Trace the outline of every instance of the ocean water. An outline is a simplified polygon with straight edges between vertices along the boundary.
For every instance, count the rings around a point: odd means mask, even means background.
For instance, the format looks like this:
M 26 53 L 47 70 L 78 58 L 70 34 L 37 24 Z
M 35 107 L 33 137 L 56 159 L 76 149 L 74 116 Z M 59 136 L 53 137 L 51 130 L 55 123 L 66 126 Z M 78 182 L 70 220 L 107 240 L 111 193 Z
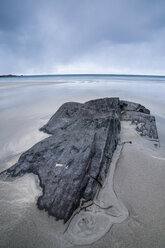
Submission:
M 34 144 L 47 136 L 47 135 L 38 131 L 39 128 L 46 123 L 63 102 L 72 101 L 84 102 L 93 99 L 107 97 L 119 97 L 126 100 L 141 103 L 151 110 L 151 114 L 155 115 L 161 144 L 161 157 L 165 157 L 165 76 L 138 76 L 116 75 L 81 75 L 49 76 L 31 76 L 4 78 L 0 78 L 0 171 L 9 167 L 17 161 L 21 153 L 28 149 Z M 0 247 L 9 248 L 38 247 L 42 248 L 53 247 L 59 247 L 58 235 L 62 231 L 61 222 L 56 222 L 43 211 L 38 210 L 35 203 L 38 196 L 41 192 L 38 186 L 37 178 L 32 175 L 28 175 L 13 181 L 7 181 L 0 180 Z

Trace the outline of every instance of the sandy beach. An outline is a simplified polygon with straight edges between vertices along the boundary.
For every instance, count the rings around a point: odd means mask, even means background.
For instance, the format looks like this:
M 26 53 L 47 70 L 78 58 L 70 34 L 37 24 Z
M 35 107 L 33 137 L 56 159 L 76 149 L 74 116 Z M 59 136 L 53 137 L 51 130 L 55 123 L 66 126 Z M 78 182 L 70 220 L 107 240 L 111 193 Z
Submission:
M 95 202 L 101 204 L 102 199 L 105 204 L 113 205 L 115 207 L 110 209 L 110 214 L 114 215 L 113 218 L 108 215 L 104 211 L 94 216 L 99 216 L 95 223 L 97 228 L 94 228 L 94 238 L 86 243 L 79 238 L 75 238 L 71 230 L 70 237 L 63 235 L 68 225 L 63 225 L 62 221 L 56 221 L 45 212 L 37 209 L 36 200 L 41 193 L 39 186 L 37 177 L 31 174 L 18 178 L 17 180 L 7 181 L 0 180 L 0 243 L 2 248 L 31 248 L 35 247 L 48 248 L 79 247 L 80 247 L 113 248 L 139 248 L 143 247 L 148 248 L 164 248 L 165 242 L 165 215 L 164 211 L 165 201 L 165 186 L 164 182 L 165 174 L 165 159 L 164 112 L 163 108 L 164 104 L 163 95 L 159 99 L 153 97 L 151 91 L 150 98 L 141 97 L 137 95 L 136 88 L 125 91 L 126 83 L 116 85 L 105 82 L 106 87 L 108 87 L 107 92 L 94 82 L 81 87 L 81 84 L 68 84 L 68 92 L 63 85 L 43 86 L 31 86 L 25 85 L 27 91 L 25 92 L 22 87 L 18 86 L 19 92 L 25 93 L 24 104 L 19 104 L 24 100 L 21 94 L 15 99 L 16 92 L 10 84 L 6 90 L 2 86 L 1 109 L 1 129 L 7 130 L 1 133 L 1 171 L 9 167 L 16 162 L 21 153 L 46 136 L 38 130 L 49 118 L 65 100 L 77 100 L 78 98 L 82 101 L 94 98 L 105 96 L 108 92 L 119 95 L 124 99 L 127 94 L 127 100 L 133 100 L 143 104 L 147 103 L 145 106 L 150 108 L 152 114 L 156 114 L 156 119 L 160 141 L 160 145 L 141 136 L 135 131 L 135 126 L 128 122 L 122 122 L 121 134 L 120 135 L 121 142 L 131 140 L 132 144 L 126 143 L 123 147 L 114 167 L 113 180 L 113 184 L 107 185 L 106 191 L 100 192 L 100 202 Z M 39 90 L 41 94 L 38 98 L 34 97 Z M 90 97 L 90 90 L 95 88 L 95 89 Z M 145 87 L 149 90 L 148 81 Z M 94 207 L 93 212 L 99 211 Z M 31 94 L 31 103 L 28 99 Z M 30 108 L 34 103 L 34 109 Z M 141 83 L 141 90 L 144 85 Z M 158 90 L 154 92 L 158 95 Z M 63 97 L 60 97 L 63 91 Z M 79 215 L 75 215 L 77 219 Z M 47 101 L 49 95 L 49 101 Z

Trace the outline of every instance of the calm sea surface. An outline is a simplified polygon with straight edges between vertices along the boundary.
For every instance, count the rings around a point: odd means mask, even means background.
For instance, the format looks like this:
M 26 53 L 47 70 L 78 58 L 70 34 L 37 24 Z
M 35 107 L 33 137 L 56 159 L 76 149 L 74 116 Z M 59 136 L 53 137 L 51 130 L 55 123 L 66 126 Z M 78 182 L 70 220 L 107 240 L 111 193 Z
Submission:
M 63 102 L 74 101 L 83 102 L 93 99 L 107 97 L 119 97 L 126 100 L 141 103 L 151 110 L 151 114 L 155 115 L 161 143 L 161 157 L 165 156 L 165 77 L 153 76 L 92 75 L 91 75 L 69 75 L 63 76 L 31 76 L 4 78 L 0 78 L 0 171 L 4 170 L 16 162 L 21 153 L 29 148 L 34 144 L 47 136 L 37 130 L 46 123 Z M 53 218 L 48 218 L 45 212 L 37 210 L 35 203 L 37 196 L 41 193 L 35 182 L 36 179 L 32 175 L 28 175 L 12 182 L 6 182 L 0 181 L 0 247 L 26 248 L 37 247 L 43 248 L 52 247 L 59 247 L 58 241 L 56 237 L 56 233 L 57 225 Z

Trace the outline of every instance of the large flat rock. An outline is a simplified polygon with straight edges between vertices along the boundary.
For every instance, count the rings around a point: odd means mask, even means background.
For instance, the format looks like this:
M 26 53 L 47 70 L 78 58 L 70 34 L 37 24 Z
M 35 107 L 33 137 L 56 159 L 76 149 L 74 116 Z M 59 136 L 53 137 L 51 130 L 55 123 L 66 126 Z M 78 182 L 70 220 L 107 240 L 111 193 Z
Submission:
M 80 204 L 80 200 L 88 201 L 93 199 L 99 186 L 101 186 L 105 179 L 111 162 L 112 156 L 118 142 L 120 129 L 120 119 L 136 121 L 137 126 L 142 121 L 147 120 L 145 125 L 147 125 L 157 132 L 156 127 L 155 120 L 150 116 L 149 111 L 145 107 L 138 104 L 119 100 L 119 98 L 106 98 L 89 101 L 83 104 L 79 103 L 71 102 L 63 104 L 47 123 L 40 130 L 52 135 L 38 143 L 21 155 L 17 163 L 1 174 L 10 177 L 14 177 L 22 175 L 26 173 L 33 173 L 38 175 L 43 193 L 38 199 L 37 204 L 40 209 L 45 209 L 51 215 L 55 216 L 57 220 L 62 218 L 65 222 L 70 218 L 74 211 Z M 145 134 L 150 136 L 150 132 Z M 156 133 L 151 136 L 156 137 Z

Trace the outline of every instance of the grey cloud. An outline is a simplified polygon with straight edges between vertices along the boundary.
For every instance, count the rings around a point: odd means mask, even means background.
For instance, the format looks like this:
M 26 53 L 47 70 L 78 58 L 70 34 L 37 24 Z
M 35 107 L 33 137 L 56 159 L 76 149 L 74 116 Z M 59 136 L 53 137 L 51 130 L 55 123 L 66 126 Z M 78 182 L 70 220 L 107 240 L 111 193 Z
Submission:
M 76 65 L 76 61 L 81 64 L 85 60 L 85 64 L 97 62 L 99 67 L 97 56 L 100 56 L 100 64 L 103 57 L 110 67 L 113 67 L 113 62 L 119 57 L 118 52 L 120 47 L 128 44 L 130 48 L 139 50 L 142 44 L 151 45 L 150 53 L 152 50 L 152 45 L 154 49 L 157 42 L 164 39 L 165 17 L 164 13 L 165 3 L 163 0 L 130 0 L 85 0 L 81 1 L 75 0 L 10 0 L 1 0 L 0 7 L 0 73 L 56 73 L 56 68 L 62 65 L 66 67 L 71 64 Z M 158 49 L 158 53 L 159 61 L 162 61 L 162 56 L 165 56 L 163 48 L 163 42 L 159 42 L 162 47 Z M 145 53 L 145 48 L 143 48 L 143 55 L 138 56 L 140 60 L 152 58 L 150 54 Z M 128 67 L 131 62 L 125 52 L 124 60 Z M 111 62 L 102 55 L 107 51 Z M 123 64 L 119 65 L 122 74 Z M 137 58 L 131 56 L 132 62 Z M 113 52 L 109 47 L 114 47 Z

